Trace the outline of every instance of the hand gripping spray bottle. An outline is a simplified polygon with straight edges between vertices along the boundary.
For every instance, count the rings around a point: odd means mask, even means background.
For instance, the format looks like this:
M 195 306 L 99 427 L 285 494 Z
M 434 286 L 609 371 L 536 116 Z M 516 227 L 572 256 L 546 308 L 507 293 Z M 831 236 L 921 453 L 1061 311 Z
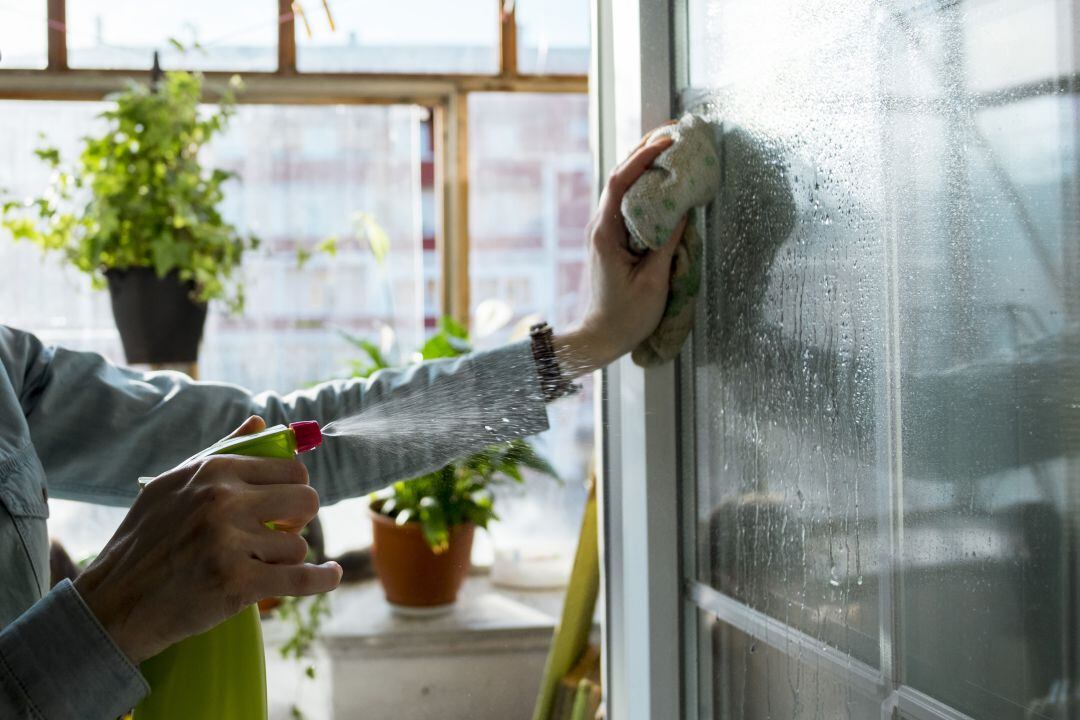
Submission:
M 251 605 L 212 629 L 179 642 L 141 665 L 140 669 L 152 691 L 135 709 L 134 720 L 267 720 L 265 662 L 259 613 L 256 605 Z M 272 427 L 262 432 L 223 440 L 195 455 L 188 462 L 217 454 L 231 454 L 289 459 L 318 447 L 323 442 L 319 424 L 311 420 Z

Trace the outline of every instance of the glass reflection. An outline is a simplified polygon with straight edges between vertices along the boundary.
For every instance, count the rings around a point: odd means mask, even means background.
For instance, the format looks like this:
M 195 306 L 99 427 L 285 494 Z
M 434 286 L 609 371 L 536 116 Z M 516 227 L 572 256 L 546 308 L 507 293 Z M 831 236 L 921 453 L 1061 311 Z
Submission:
M 683 91 L 683 105 L 715 119 L 726 170 L 725 188 L 707 214 L 706 279 L 696 332 L 693 381 L 698 488 L 700 581 L 869 665 L 892 670 L 888 687 L 909 686 L 973 718 L 1070 719 L 1078 710 L 1077 526 L 1080 521 L 1080 174 L 1080 103 L 1076 88 L 1080 16 L 1071 0 L 986 0 L 963 3 L 851 0 L 745 3 L 728 0 L 690 0 L 689 65 L 693 88 Z M 777 718 L 776 707 L 793 707 L 784 717 L 861 717 L 842 696 L 805 684 L 795 648 L 773 640 L 785 660 L 764 664 L 746 659 L 749 645 L 727 630 L 713 636 L 717 717 Z

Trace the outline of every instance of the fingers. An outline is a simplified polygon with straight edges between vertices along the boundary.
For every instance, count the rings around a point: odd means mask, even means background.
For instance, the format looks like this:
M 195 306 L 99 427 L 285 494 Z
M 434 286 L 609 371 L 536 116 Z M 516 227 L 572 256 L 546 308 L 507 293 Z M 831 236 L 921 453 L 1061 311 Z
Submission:
M 622 196 L 654 161 L 661 154 L 673 143 L 673 139 L 669 137 L 663 137 L 638 149 L 621 165 L 614 170 L 610 177 L 607 189 L 611 191 L 611 196 L 616 196 L 620 203 Z
M 265 563 L 276 564 L 299 564 L 305 561 L 308 551 L 308 544 L 305 539 L 298 534 L 264 529 L 252 535 L 251 542 L 252 557 Z
M 684 216 L 680 221 L 664 246 L 649 253 L 641 262 L 639 272 L 650 273 L 657 273 L 658 279 L 665 281 L 671 273 L 672 260 L 680 245 L 689 218 Z
M 307 469 L 299 460 L 233 455 L 214 455 L 202 460 L 200 468 L 196 474 L 208 477 L 224 476 L 233 478 L 252 485 L 279 485 L 284 484 L 307 485 L 309 481 Z
M 251 506 L 259 525 L 272 522 L 277 529 L 290 530 L 301 528 L 313 519 L 319 510 L 319 498 L 317 493 L 311 486 L 295 484 L 291 485 L 283 484 L 253 488 L 255 492 Z
M 336 562 L 331 561 L 320 565 L 308 564 L 282 565 L 260 564 L 255 570 L 257 578 L 257 586 L 263 589 L 263 597 L 280 596 L 303 596 L 332 591 L 341 581 L 342 569 Z
M 658 129 L 676 124 L 678 120 L 671 119 L 650 130 L 643 135 L 638 143 L 631 152 L 630 154 L 632 154 L 649 143 L 649 142 L 654 136 Z
M 228 439 L 260 432 L 266 429 L 266 423 L 260 416 L 251 416 L 244 421 L 238 428 L 225 438 Z

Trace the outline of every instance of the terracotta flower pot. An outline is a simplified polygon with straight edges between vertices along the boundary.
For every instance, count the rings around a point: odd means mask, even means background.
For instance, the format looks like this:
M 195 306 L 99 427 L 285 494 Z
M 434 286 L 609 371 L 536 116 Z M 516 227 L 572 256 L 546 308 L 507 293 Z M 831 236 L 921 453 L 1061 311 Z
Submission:
M 435 554 L 425 540 L 418 523 L 398 524 L 391 518 L 369 508 L 373 529 L 372 560 L 387 599 L 393 605 L 410 608 L 432 608 L 453 604 L 470 568 L 470 560 L 475 526 L 471 523 L 460 524 L 451 528 L 448 550 L 440 554 Z

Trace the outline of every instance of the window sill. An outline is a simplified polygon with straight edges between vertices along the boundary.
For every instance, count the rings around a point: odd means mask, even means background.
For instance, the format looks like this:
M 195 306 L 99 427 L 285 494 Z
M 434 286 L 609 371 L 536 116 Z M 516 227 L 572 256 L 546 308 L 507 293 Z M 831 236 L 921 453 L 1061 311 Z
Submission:
M 315 680 L 299 680 L 305 666 L 281 659 L 277 649 L 290 631 L 277 620 L 265 622 L 271 719 L 289 717 L 288 707 L 296 701 L 310 720 L 326 720 L 343 717 L 392 717 L 398 720 L 444 717 L 509 720 L 530 718 L 564 591 L 516 591 L 495 587 L 485 575 L 469 577 L 453 610 L 438 617 L 423 619 L 397 616 L 387 604 L 377 581 L 341 588 L 331 596 L 332 615 L 324 625 L 314 652 Z

